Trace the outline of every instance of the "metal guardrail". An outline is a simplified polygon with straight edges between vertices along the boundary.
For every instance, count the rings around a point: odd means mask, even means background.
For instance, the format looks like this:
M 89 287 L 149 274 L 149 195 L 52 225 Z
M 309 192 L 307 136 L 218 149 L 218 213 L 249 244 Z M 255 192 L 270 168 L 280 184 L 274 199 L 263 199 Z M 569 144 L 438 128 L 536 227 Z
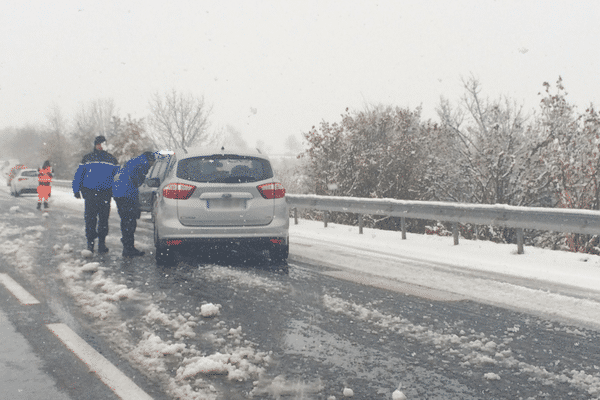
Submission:
M 600 212 L 591 210 L 519 207 L 506 205 L 485 205 L 460 203 L 413 201 L 389 199 L 377 199 L 308 195 L 300 195 L 286 194 L 287 204 L 294 209 L 314 209 L 326 212 L 324 222 L 327 227 L 327 213 L 333 211 L 354 213 L 359 214 L 359 233 L 362 233 L 362 214 L 394 216 L 402 218 L 402 238 L 406 240 L 406 229 L 405 218 L 411 218 L 453 222 L 453 231 L 454 243 L 458 245 L 458 223 L 470 223 L 480 225 L 487 225 L 508 227 L 517 229 L 517 237 L 518 253 L 523 255 L 523 229 L 531 229 L 596 235 L 600 233 Z M 295 223 L 297 223 L 297 213 L 295 213 Z

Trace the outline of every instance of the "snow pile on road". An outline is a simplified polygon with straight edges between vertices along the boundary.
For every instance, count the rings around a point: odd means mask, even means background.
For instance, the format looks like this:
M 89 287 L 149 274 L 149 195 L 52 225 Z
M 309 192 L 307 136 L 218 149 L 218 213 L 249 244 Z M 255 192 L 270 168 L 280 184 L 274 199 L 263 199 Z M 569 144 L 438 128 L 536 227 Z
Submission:
M 312 395 L 319 393 L 325 388 L 321 380 L 318 378 L 314 381 L 309 382 L 293 381 L 288 380 L 284 375 L 279 375 L 274 378 L 262 377 L 259 381 L 255 381 L 253 390 L 249 393 L 249 397 L 252 398 L 259 395 L 269 395 L 276 399 L 280 399 L 289 396 L 293 396 L 294 399 L 310 399 L 314 398 Z
M 207 303 L 209 304 L 203 304 L 200 309 L 200 313 L 203 317 L 208 318 L 213 317 L 219 315 L 221 307 L 221 305 L 219 304 L 215 305 L 211 303 Z
M 8 223 L 0 223 L 0 254 L 4 255 L 8 261 L 23 273 L 31 273 L 34 260 L 39 250 L 36 243 L 41 237 L 46 228 L 39 226 L 33 226 L 24 228 L 19 226 L 15 226 Z
M 246 346 L 232 349 L 228 352 L 224 353 L 217 352 L 207 356 L 197 356 L 189 358 L 185 358 L 181 366 L 177 371 L 177 380 L 183 380 L 195 377 L 200 374 L 203 375 L 226 375 L 229 380 L 243 381 L 247 380 L 250 376 L 259 377 L 265 370 L 258 365 L 271 362 L 271 358 L 269 354 L 261 352 L 256 352 L 252 347 Z
M 69 291 L 85 312 L 97 320 L 97 327 L 115 346 L 122 355 L 147 376 L 161 383 L 170 396 L 195 400 L 217 399 L 219 391 L 210 381 L 211 377 L 224 376 L 229 380 L 236 381 L 258 380 L 264 373 L 265 369 L 272 361 L 271 354 L 256 350 L 256 344 L 244 339 L 242 327 L 233 328 L 215 318 L 220 314 L 221 305 L 208 303 L 196 308 L 196 315 L 174 311 L 167 312 L 153 302 L 154 298 L 126 285 L 118 275 L 100 263 L 78 258 L 67 243 L 63 248 L 55 247 L 56 257 L 59 261 L 58 270 Z M 143 306 L 142 314 L 130 319 L 124 319 L 119 302 L 131 301 Z M 214 350 L 210 355 L 196 348 L 197 340 L 208 342 Z
M 84 264 L 80 269 L 80 271 L 85 272 L 94 272 L 98 271 L 100 264 L 101 263 L 95 262 L 89 262 L 91 263 Z
M 85 249 L 83 250 L 81 250 L 81 256 L 84 258 L 88 258 L 88 259 L 93 257 L 93 252 L 89 250 Z
M 155 332 L 167 327 L 172 334 L 173 340 L 164 340 L 158 334 L 145 332 L 144 337 L 130 354 L 136 364 L 157 372 L 176 371 L 175 377 L 168 374 L 168 386 L 172 394 L 186 398 L 198 399 L 211 398 L 216 392 L 216 388 L 205 380 L 211 376 L 220 375 L 226 376 L 228 380 L 241 381 L 256 379 L 263 374 L 265 366 L 272 362 L 270 354 L 255 350 L 255 344 L 243 339 L 241 327 L 234 329 L 229 327 L 222 321 L 209 324 L 197 320 L 195 316 L 176 313 L 167 314 L 153 304 L 148 309 L 144 319 L 150 324 Z M 185 337 L 196 337 L 196 333 L 190 329 L 201 325 L 206 329 L 206 333 L 202 335 L 203 339 L 211 343 L 217 349 L 214 353 L 207 355 L 197 349 L 195 345 L 188 346 L 184 341 Z M 188 397 L 193 394 L 198 397 Z
M 173 334 L 174 339 L 179 339 L 185 337 L 194 338 L 196 335 L 194 328 L 203 322 L 198 323 L 198 318 L 190 314 L 183 315 L 180 313 L 169 315 L 161 311 L 156 304 L 151 304 L 147 309 L 146 315 L 143 317 L 146 322 L 153 324 L 159 323 L 163 326 L 168 328 Z
M 401 384 L 400 387 L 393 392 L 392 395 L 392 400 L 407 400 L 407 398 L 404 393 L 400 390 L 401 388 Z
M 231 267 L 212 265 L 208 265 L 201 268 L 196 272 L 205 280 L 211 282 L 218 282 L 225 281 L 230 283 L 234 287 L 246 287 L 263 290 L 271 292 L 286 292 L 290 290 L 290 287 L 279 282 L 267 278 L 249 274 L 241 270 Z
M 469 369 L 494 367 L 515 370 L 529 376 L 529 379 L 539 381 L 546 385 L 565 383 L 586 391 L 592 395 L 600 395 L 600 369 L 599 365 L 587 366 L 588 371 L 568 369 L 549 371 L 544 367 L 537 366 L 520 360 L 518 355 L 511 347 L 511 343 L 517 338 L 518 329 L 509 326 L 506 330 L 504 338 L 488 338 L 485 334 L 476 332 L 472 330 L 468 333 L 463 330 L 452 333 L 453 328 L 447 328 L 448 332 L 443 332 L 432 327 L 413 323 L 399 315 L 390 315 L 334 296 L 324 295 L 322 300 L 325 307 L 334 312 L 340 313 L 359 320 L 365 321 L 388 333 L 415 340 L 427 345 L 433 345 L 440 357 L 447 356 Z M 501 375 L 494 372 L 488 372 L 481 375 L 484 380 L 501 380 Z
M 113 281 L 105 275 L 105 269 L 91 263 L 87 263 L 82 260 L 78 260 L 70 258 L 71 252 L 57 254 L 63 261 L 58 266 L 58 270 L 68 290 L 86 313 L 100 320 L 119 320 L 119 307 L 114 302 L 124 300 L 131 296 L 135 296 L 136 290 L 128 290 L 125 285 L 120 285 Z M 66 260 L 64 257 L 65 253 L 67 256 Z

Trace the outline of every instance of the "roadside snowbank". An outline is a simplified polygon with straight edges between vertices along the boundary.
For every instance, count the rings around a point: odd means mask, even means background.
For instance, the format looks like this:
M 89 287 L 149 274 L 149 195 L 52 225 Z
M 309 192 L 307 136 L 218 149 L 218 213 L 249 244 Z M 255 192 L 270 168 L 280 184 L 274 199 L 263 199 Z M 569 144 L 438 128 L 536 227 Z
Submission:
M 600 256 L 527 247 L 523 255 L 517 255 L 516 245 L 496 244 L 491 242 L 460 239 L 460 245 L 454 246 L 452 237 L 447 237 L 407 234 L 407 240 L 402 240 L 400 232 L 365 229 L 362 235 L 358 235 L 358 228 L 329 223 L 327 229 L 319 222 L 302 220 L 299 224 L 290 226 L 290 253 L 293 260 L 315 262 L 361 275 L 360 281 L 370 285 L 371 277 L 382 277 L 392 282 L 408 283 L 415 288 L 411 294 L 419 295 L 419 289 L 426 295 L 427 289 L 450 292 L 463 298 L 528 312 L 548 318 L 579 324 L 595 329 L 600 329 Z M 343 277 L 340 273 L 326 272 L 327 274 Z

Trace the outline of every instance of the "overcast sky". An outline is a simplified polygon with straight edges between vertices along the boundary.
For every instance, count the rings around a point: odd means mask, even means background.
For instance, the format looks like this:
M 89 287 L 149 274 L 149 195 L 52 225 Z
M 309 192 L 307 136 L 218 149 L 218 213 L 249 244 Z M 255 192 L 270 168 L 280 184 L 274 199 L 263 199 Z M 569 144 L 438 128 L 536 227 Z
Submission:
M 463 94 L 461 80 L 472 75 L 480 80 L 485 94 L 494 98 L 502 94 L 524 103 L 526 110 L 537 109 L 544 80 L 553 84 L 561 75 L 570 100 L 581 109 L 600 101 L 600 1 L 587 1 L 445 1 L 304 0 L 254 1 L 201 1 L 195 0 L 147 1 L 14 1 L 0 4 L 0 128 L 43 123 L 53 104 L 60 108 L 64 116 L 71 119 L 82 105 L 99 98 L 112 98 L 122 116 L 145 117 L 150 94 L 174 89 L 203 96 L 213 106 L 212 127 L 234 126 L 251 145 L 262 139 L 276 152 L 283 151 L 285 138 L 305 132 L 321 121 L 337 122 L 346 107 L 356 110 L 373 103 L 414 108 L 422 104 L 424 118 L 433 118 L 441 95 L 455 101 Z

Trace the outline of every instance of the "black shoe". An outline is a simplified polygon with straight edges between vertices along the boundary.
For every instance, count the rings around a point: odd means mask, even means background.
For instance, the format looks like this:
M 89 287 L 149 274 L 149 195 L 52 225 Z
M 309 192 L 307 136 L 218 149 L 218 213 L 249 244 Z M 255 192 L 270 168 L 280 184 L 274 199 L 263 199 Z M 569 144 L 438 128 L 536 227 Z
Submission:
M 98 251 L 100 253 L 106 253 L 110 250 L 106 247 L 104 238 L 100 238 L 99 240 Z
M 41 203 L 38 202 L 37 206 L 37 210 L 41 210 Z
M 87 244 L 87 249 L 93 253 L 94 251 L 94 242 L 92 241 L 88 241 Z
M 135 257 L 142 256 L 146 253 L 145 252 L 137 250 L 138 249 L 132 248 L 124 248 L 122 253 L 123 257 Z
M 44 202 L 44 209 L 45 209 L 49 208 L 48 202 Z

